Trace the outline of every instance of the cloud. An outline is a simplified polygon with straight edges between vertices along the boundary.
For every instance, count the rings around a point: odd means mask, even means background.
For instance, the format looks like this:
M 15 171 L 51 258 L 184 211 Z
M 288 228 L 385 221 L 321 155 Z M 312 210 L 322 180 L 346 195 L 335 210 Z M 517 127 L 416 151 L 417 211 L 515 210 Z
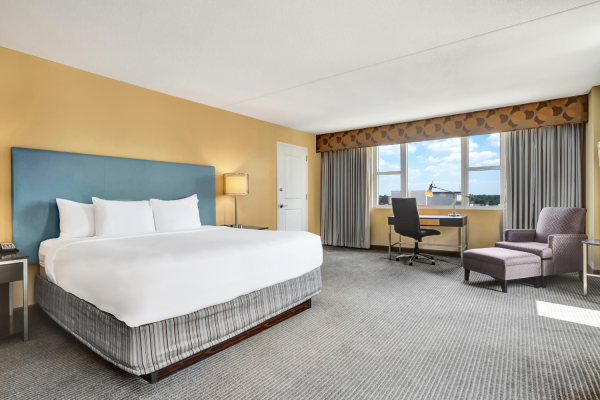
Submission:
M 484 151 L 478 152 L 469 152 L 469 165 L 477 167 L 484 166 L 494 166 L 500 164 L 499 154 L 488 150 Z
M 414 176 L 412 177 L 420 176 L 421 172 L 420 170 L 416 169 L 408 168 L 408 176 Z
M 423 161 L 424 159 L 425 158 L 421 155 L 417 156 L 415 158 L 420 161 Z
M 411 153 L 415 152 L 418 148 L 419 144 L 417 143 L 409 143 L 407 146 L 407 150 L 410 154 Z
M 443 160 L 450 163 L 453 162 L 460 162 L 461 158 L 461 154 L 460 152 L 458 153 L 453 153 L 449 156 L 443 157 Z
M 434 152 L 454 152 L 452 153 L 459 152 L 460 154 L 461 148 L 461 138 L 453 138 L 451 139 L 445 139 L 432 142 L 427 146 L 428 150 Z
M 440 174 L 438 173 L 436 173 L 431 176 L 435 177 L 440 176 Z
M 476 165 L 479 166 L 499 166 L 500 164 L 500 159 L 490 159 L 492 160 L 487 160 L 482 162 L 481 165 Z
M 398 164 L 391 163 L 385 160 L 381 159 L 379 161 L 379 166 L 380 166 L 379 170 L 382 171 L 385 167 L 385 170 L 390 171 L 399 171 L 400 169 L 400 165 Z
M 500 147 L 500 133 L 496 133 L 494 134 L 490 134 L 490 135 L 487 139 L 489 145 L 496 147 Z
M 461 156 L 460 152 L 458 152 L 442 158 L 440 163 L 436 165 L 431 165 L 425 168 L 424 171 L 433 174 L 433 176 L 439 176 L 443 174 L 445 176 L 460 176 L 461 166 Z M 440 158 L 435 160 L 440 161 Z M 434 159 L 431 156 L 430 159 Z
M 479 146 L 473 139 L 469 138 L 469 148 L 470 150 L 478 148 Z
M 436 162 L 440 162 L 440 159 L 438 158 L 436 158 L 429 156 L 427 160 L 428 162 L 432 163 Z
M 382 146 L 378 147 L 379 151 L 379 155 L 390 155 L 399 156 L 400 152 L 400 145 L 390 145 L 388 146 Z

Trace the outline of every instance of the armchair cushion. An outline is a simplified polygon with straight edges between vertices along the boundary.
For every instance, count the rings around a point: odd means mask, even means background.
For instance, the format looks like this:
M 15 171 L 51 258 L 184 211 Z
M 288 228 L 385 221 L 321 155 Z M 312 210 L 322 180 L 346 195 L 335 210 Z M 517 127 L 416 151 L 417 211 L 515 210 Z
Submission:
M 535 229 L 506 229 L 504 232 L 505 242 L 533 242 L 535 237 L 536 231 Z
M 534 241 L 542 243 L 548 243 L 548 239 L 549 235 L 558 234 L 584 234 L 585 230 L 585 219 L 587 210 L 585 208 L 565 207 L 546 207 L 541 210 L 539 215 L 535 237 Z
M 553 256 L 553 249 L 547 244 L 535 242 L 497 242 L 495 245 L 496 247 L 519 251 L 525 252 L 539 256 L 542 259 L 551 259 Z

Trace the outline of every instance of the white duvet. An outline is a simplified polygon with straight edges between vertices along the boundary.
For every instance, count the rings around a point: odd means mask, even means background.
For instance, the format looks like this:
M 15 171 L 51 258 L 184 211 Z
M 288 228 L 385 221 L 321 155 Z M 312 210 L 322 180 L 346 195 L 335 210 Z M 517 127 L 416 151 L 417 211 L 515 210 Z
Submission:
M 323 259 L 322 246 L 319 236 L 305 232 L 294 232 L 243 230 L 224 227 L 206 226 L 198 229 L 183 232 L 155 233 L 129 237 L 92 237 L 55 241 L 48 250 L 45 259 L 46 274 L 50 280 L 68 292 L 88 302 L 133 327 L 187 314 L 206 307 L 226 302 L 240 296 L 299 276 L 321 266 Z

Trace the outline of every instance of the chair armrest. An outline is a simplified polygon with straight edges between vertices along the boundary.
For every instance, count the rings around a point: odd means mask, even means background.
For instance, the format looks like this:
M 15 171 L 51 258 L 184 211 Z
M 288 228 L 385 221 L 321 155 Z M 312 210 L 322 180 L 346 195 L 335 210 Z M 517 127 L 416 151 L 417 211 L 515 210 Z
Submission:
M 553 249 L 554 253 L 555 249 L 558 251 L 566 246 L 577 246 L 578 250 L 582 248 L 582 241 L 587 239 L 589 237 L 585 234 L 553 234 L 548 236 L 548 243 L 549 247 Z
M 506 242 L 533 242 L 535 237 L 535 233 L 536 233 L 535 229 L 506 229 L 504 232 L 504 237 Z
M 548 236 L 548 244 L 552 251 L 552 265 L 548 265 L 548 270 L 554 273 L 547 272 L 546 275 L 579 271 L 581 270 L 583 261 L 583 246 L 581 242 L 587 239 L 587 235 L 583 234 L 556 234 Z

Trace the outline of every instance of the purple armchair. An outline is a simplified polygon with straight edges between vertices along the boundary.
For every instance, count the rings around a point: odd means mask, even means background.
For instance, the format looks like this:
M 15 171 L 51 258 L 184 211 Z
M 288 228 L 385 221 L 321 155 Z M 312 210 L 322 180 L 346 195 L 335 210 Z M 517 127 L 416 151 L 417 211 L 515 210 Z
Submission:
M 521 251 L 539 255 L 542 261 L 542 276 L 545 276 L 582 271 L 583 255 L 583 247 L 581 241 L 587 239 L 585 232 L 585 219 L 587 210 L 583 208 L 553 207 L 545 207 L 540 212 L 537 229 L 505 229 L 505 241 L 495 243 L 496 247 Z M 543 285 L 545 286 L 545 279 Z

